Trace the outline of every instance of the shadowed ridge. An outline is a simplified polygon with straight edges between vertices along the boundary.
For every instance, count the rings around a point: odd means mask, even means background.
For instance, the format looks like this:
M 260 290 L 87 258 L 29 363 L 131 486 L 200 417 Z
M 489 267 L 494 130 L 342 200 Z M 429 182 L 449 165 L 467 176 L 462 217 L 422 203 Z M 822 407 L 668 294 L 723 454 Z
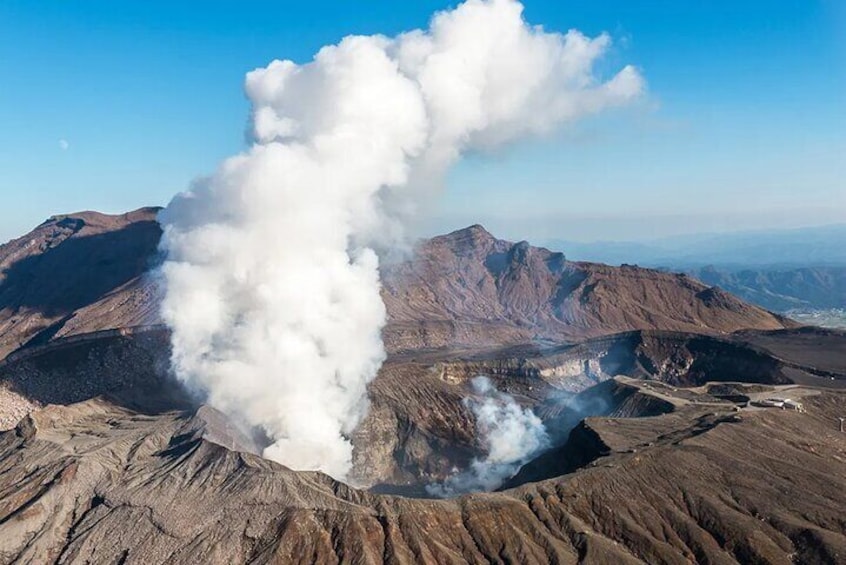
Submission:
M 564 255 L 524 243 L 499 240 L 478 224 L 421 242 L 411 260 L 383 267 L 383 297 L 390 321 L 384 333 L 389 352 L 448 346 L 501 346 L 543 341 L 573 341 L 630 330 L 652 329 L 723 334 L 742 329 L 778 329 L 792 326 L 792 321 L 747 304 L 721 290 L 709 287 L 689 277 L 629 266 L 618 267 L 567 261 Z M 146 273 L 157 263 L 161 229 L 155 219 L 160 208 L 148 207 L 118 216 L 87 212 L 55 216 L 29 234 L 0 247 L 0 357 L 26 344 L 44 344 L 57 337 L 120 327 L 157 323 L 161 290 Z
M 29 233 L 0 247 L 0 358 L 23 345 L 39 345 L 59 336 L 155 322 L 155 293 L 144 276 L 155 262 L 161 230 L 155 218 L 160 208 L 148 207 L 118 215 L 108 215 L 90 211 L 53 216 Z M 102 307 L 91 309 L 96 303 L 102 303 Z

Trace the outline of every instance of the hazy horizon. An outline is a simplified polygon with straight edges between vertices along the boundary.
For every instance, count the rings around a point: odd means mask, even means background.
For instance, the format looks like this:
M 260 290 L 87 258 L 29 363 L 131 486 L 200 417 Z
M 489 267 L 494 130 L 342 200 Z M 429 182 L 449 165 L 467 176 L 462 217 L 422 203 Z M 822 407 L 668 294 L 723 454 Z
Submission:
M 554 134 L 491 151 L 475 151 L 449 174 L 443 191 L 419 221 L 425 234 L 482 222 L 498 236 L 511 239 L 636 240 L 680 234 L 827 224 L 846 217 L 846 105 L 841 94 L 846 91 L 846 9 L 834 0 L 769 2 L 655 3 L 640 7 L 621 0 L 585 3 L 526 0 L 524 17 L 549 29 L 578 29 L 592 38 L 606 32 L 609 42 L 605 61 L 597 67 L 598 78 L 608 78 L 624 64 L 632 64 L 645 81 L 645 92 L 636 103 L 573 123 Z M 195 178 L 212 173 L 221 158 L 244 150 L 248 107 L 242 86 L 244 74 L 279 57 L 305 62 L 321 47 L 350 34 L 394 33 L 426 26 L 433 11 L 449 8 L 450 2 L 430 0 L 402 5 L 378 1 L 362 5 L 337 1 L 297 4 L 259 0 L 218 2 L 199 11 L 193 3 L 181 1 L 115 5 L 105 0 L 94 0 L 83 10 L 62 2 L 6 2 L 0 6 L 0 73 L 7 79 L 0 93 L 0 206 L 0 242 L 20 236 L 51 215 L 91 209 L 114 214 L 147 205 L 166 205 L 174 193 L 187 189 Z
M 542 246 L 552 240 L 589 244 L 651 244 L 678 237 L 756 234 L 842 226 L 846 226 L 846 220 L 837 213 L 829 210 L 808 211 L 813 217 L 777 217 L 770 221 L 738 221 L 738 217 L 724 216 L 719 217 L 707 216 L 694 217 L 681 215 L 641 216 L 576 217 L 568 215 L 521 218 L 517 217 L 463 216 L 436 215 L 415 230 L 416 237 L 431 237 L 444 234 L 478 224 L 500 239 L 516 241 L 525 240 Z M 106 214 L 121 214 L 138 209 L 95 209 L 90 207 L 73 210 L 56 210 L 36 219 L 15 233 L 10 227 L 0 225 L 0 245 L 25 235 L 50 217 L 91 211 Z M 138 207 L 165 207 L 167 203 L 152 203 Z
M 475 224 L 481 225 L 498 238 L 510 240 L 527 240 L 537 242 L 555 239 L 583 243 L 650 243 L 676 237 L 721 235 L 751 233 L 778 232 L 846 225 L 846 220 L 840 214 L 822 210 L 809 212 L 808 216 L 815 212 L 814 217 L 775 217 L 770 221 L 763 221 L 759 218 L 743 218 L 739 216 L 685 216 L 681 215 L 578 217 L 566 215 L 522 218 L 518 217 L 444 217 L 438 217 L 421 230 L 422 236 L 432 236 L 450 232 Z

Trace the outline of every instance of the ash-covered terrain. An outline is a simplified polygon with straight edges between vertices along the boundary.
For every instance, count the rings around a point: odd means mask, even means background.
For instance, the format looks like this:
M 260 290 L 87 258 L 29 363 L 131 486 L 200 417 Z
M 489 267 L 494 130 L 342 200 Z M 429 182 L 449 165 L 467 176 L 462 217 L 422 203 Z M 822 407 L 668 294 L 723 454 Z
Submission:
M 266 438 L 250 433 L 188 393 L 170 376 L 170 336 L 158 318 L 157 244 L 160 233 L 153 208 L 118 216 L 87 213 L 52 218 L 29 234 L 0 248 L 0 340 L 3 358 L 0 369 L 0 561 L 43 563 L 336 563 L 577 563 L 839 563 L 846 559 L 846 439 L 838 419 L 846 416 L 846 332 L 801 326 L 684 275 L 569 261 L 562 254 L 496 239 L 478 225 L 421 243 L 413 256 L 384 270 L 382 294 L 390 316 L 383 332 L 389 356 L 369 388 L 370 409 L 353 434 L 353 469 L 347 485 L 319 472 L 294 471 L 259 456 Z M 476 407 L 486 399 L 473 381 L 483 374 L 499 394 L 543 425 L 545 444 L 502 476 L 496 491 L 461 495 L 459 478 L 490 459 L 491 448 Z

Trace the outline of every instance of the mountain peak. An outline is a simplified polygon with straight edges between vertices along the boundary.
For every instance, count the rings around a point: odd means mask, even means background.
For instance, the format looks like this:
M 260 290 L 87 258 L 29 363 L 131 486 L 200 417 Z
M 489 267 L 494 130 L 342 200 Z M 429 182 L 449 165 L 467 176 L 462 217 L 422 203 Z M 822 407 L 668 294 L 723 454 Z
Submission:
M 70 221 L 94 226 L 109 227 L 141 221 L 146 221 L 155 220 L 157 215 L 162 208 L 153 206 L 144 207 L 128 212 L 120 214 L 109 214 L 88 210 L 71 213 L 54 215 L 50 217 L 41 224 L 43 226 L 56 224 Z
M 475 255 L 479 253 L 487 254 L 493 246 L 507 244 L 497 239 L 480 224 L 476 224 L 454 231 L 447 234 L 435 237 L 430 240 L 427 244 L 435 248 L 441 247 L 448 249 L 453 253 L 460 255 Z
M 496 239 L 486 228 L 480 224 L 474 224 L 469 226 L 449 233 L 444 237 L 452 237 L 456 238 L 461 237 L 469 237 L 487 239 L 491 240 Z

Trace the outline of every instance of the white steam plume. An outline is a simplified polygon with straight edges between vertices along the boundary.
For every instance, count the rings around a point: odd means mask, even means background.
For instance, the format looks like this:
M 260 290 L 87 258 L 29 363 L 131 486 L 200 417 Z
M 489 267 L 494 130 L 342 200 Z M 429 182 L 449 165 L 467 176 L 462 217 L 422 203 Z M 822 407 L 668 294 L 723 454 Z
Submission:
M 467 470 L 449 477 L 444 483 L 427 485 L 426 489 L 432 496 L 447 497 L 469 492 L 496 490 L 506 480 L 515 475 L 521 466 L 550 445 L 550 439 L 543 423 L 529 408 L 522 408 L 511 395 L 498 391 L 487 377 L 479 376 L 470 381 L 474 392 L 480 398 L 468 397 L 465 402 L 475 416 L 477 431 L 486 454 L 485 459 L 474 459 Z
M 173 366 L 178 378 L 205 395 L 212 405 L 265 432 L 272 441 L 264 455 L 296 469 L 320 469 L 342 479 L 350 468 L 351 450 L 348 436 L 366 412 L 366 384 L 374 377 L 384 357 L 380 331 L 385 321 L 376 252 L 402 240 L 402 228 L 422 196 L 437 189 L 445 169 L 467 149 L 494 146 L 526 135 L 546 132 L 560 123 L 632 100 L 643 90 L 642 78 L 631 66 L 602 83 L 592 68 L 610 44 L 606 35 L 590 39 L 577 32 L 547 33 L 522 21 L 522 5 L 512 0 L 470 0 L 455 9 L 435 15 L 427 32 L 419 30 L 393 37 L 353 35 L 322 49 L 307 65 L 279 60 L 246 75 L 246 92 L 253 106 L 254 143 L 246 152 L 226 160 L 215 173 L 176 197 L 162 214 L 166 293 L 162 315 L 172 330 Z

